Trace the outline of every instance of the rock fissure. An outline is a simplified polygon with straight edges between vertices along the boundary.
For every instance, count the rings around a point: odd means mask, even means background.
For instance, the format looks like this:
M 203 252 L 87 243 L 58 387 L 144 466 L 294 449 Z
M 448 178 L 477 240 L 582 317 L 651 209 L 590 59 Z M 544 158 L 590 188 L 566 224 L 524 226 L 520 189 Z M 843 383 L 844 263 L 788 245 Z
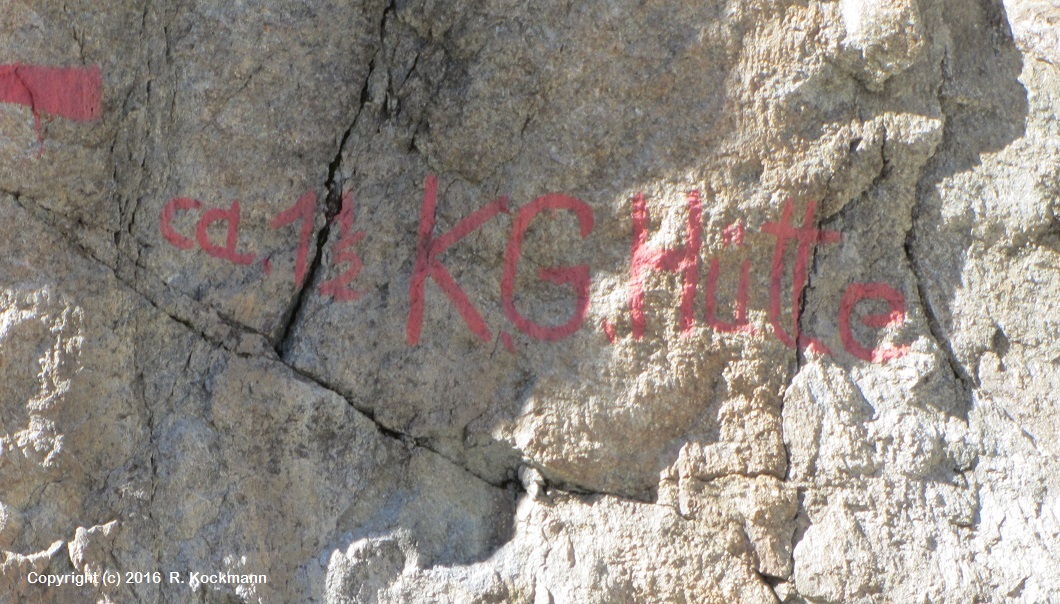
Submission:
M 908 266 L 914 277 L 915 292 L 917 300 L 924 313 L 929 332 L 936 345 L 943 354 L 964 402 L 963 413 L 968 413 L 974 403 L 974 394 L 978 385 L 976 379 L 971 376 L 956 356 L 946 330 L 942 325 L 926 291 L 929 281 L 917 257 L 918 235 L 918 223 L 924 210 L 924 197 L 926 193 L 920 188 L 932 159 L 945 151 L 953 143 L 951 130 L 953 117 L 948 100 L 944 96 L 944 87 L 947 80 L 953 77 L 948 66 L 949 47 L 940 60 L 940 69 L 941 77 L 935 91 L 935 99 L 942 111 L 943 129 L 943 138 L 930 157 L 921 166 L 915 191 L 915 199 L 911 209 L 910 225 L 903 244 L 903 250 Z
M 157 311 L 183 326 L 207 342 L 245 358 L 262 358 L 281 363 L 298 376 L 343 399 L 359 414 L 372 421 L 382 435 L 430 451 L 493 487 L 507 488 L 508 482 L 495 483 L 477 474 L 471 469 L 430 447 L 425 441 L 393 429 L 377 421 L 374 416 L 358 408 L 332 386 L 286 362 L 264 346 L 260 346 L 256 352 L 246 350 L 244 336 L 249 335 L 266 342 L 265 335 L 239 324 L 228 321 L 216 314 L 212 317 L 215 323 L 213 327 L 197 325 L 195 319 L 186 317 L 163 307 L 164 302 L 155 298 L 154 292 L 124 280 L 110 267 L 97 258 L 88 250 L 71 241 L 54 225 L 49 224 L 50 228 L 56 229 L 64 240 L 76 246 L 84 257 L 97 263 L 114 276 L 115 280 L 134 292 Z M 193 305 L 199 304 L 179 292 L 173 291 L 159 279 L 160 284 L 172 294 L 184 298 L 186 303 Z M 24 211 L 33 213 L 21 204 L 21 193 L 5 191 Z M 199 309 L 199 313 L 212 313 L 212 311 Z M 156 470 L 152 465 L 152 473 L 156 476 Z M 138 267 L 146 273 L 145 267 Z
M 369 63 L 368 70 L 358 96 L 358 106 L 350 125 L 339 138 L 338 148 L 330 164 L 324 187 L 326 197 L 325 201 L 324 224 L 317 233 L 315 240 L 316 244 L 314 256 L 305 275 L 304 280 L 282 322 L 274 348 L 280 359 L 287 358 L 289 340 L 302 312 L 308 293 L 312 288 L 323 259 L 325 247 L 331 232 L 331 228 L 342 207 L 343 185 L 339 178 L 342 161 L 342 156 L 364 110 L 370 101 L 370 86 L 380 55 L 383 51 L 385 23 L 388 17 L 396 8 L 392 0 L 385 9 L 379 23 L 379 47 Z

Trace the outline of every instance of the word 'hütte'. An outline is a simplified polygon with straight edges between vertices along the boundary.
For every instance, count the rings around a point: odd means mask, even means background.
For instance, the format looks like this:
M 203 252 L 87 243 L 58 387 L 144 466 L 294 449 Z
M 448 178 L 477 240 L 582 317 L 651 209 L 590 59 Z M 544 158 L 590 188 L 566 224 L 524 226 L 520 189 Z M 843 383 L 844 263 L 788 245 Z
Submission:
M 427 176 L 421 209 L 414 265 L 409 282 L 410 311 L 406 325 L 406 342 L 415 347 L 422 336 L 427 281 L 433 281 L 450 301 L 469 329 L 484 343 L 494 339 L 484 319 L 441 260 L 444 252 L 501 213 L 510 213 L 507 197 L 498 198 L 460 220 L 447 232 L 436 234 L 437 176 Z M 573 335 L 583 326 L 589 308 L 591 279 L 589 265 L 543 268 L 537 274 L 541 280 L 572 288 L 575 296 L 570 318 L 559 325 L 541 324 L 522 314 L 516 306 L 515 281 L 524 239 L 529 225 L 542 213 L 571 212 L 577 220 L 581 240 L 591 236 L 595 219 L 590 205 L 573 197 L 551 192 L 515 210 L 500 281 L 501 308 L 506 318 L 522 333 L 535 340 L 558 341 Z M 800 226 L 792 223 L 793 201 L 785 201 L 779 221 L 765 223 L 760 230 L 776 239 L 770 271 L 768 318 L 773 335 L 788 347 L 804 349 L 821 354 L 832 354 L 823 342 L 799 330 L 799 302 L 806 286 L 810 259 L 815 246 L 840 242 L 842 234 L 814 227 L 815 203 L 808 203 Z M 698 190 L 687 194 L 687 221 L 684 245 L 676 248 L 657 248 L 648 244 L 649 211 L 646 196 L 638 193 L 633 199 L 633 235 L 628 290 L 632 339 L 643 339 L 647 324 L 644 282 L 650 272 L 670 272 L 680 276 L 680 329 L 683 337 L 691 336 L 696 326 L 695 300 L 699 289 L 702 240 L 702 202 Z M 236 200 L 227 208 L 208 209 L 198 218 L 193 239 L 176 231 L 171 223 L 177 213 L 202 209 L 201 201 L 176 197 L 163 206 L 160 218 L 161 235 L 173 246 L 187 251 L 198 247 L 208 255 L 246 266 L 258 260 L 253 254 L 237 251 L 241 204 Z M 905 321 L 905 297 L 890 285 L 877 283 L 850 283 L 842 296 L 838 310 L 839 336 L 846 351 L 861 360 L 881 362 L 906 354 L 908 346 L 865 346 L 854 337 L 850 324 L 856 306 L 863 301 L 884 301 L 890 312 L 861 316 L 862 325 L 875 329 L 897 326 Z M 353 301 L 364 294 L 350 287 L 364 265 L 355 248 L 366 234 L 355 230 L 352 194 L 345 193 L 336 218 L 340 230 L 333 256 L 340 274 L 319 284 L 318 293 L 342 301 Z M 705 325 L 719 332 L 756 334 L 747 314 L 751 260 L 742 262 L 731 322 L 717 318 L 717 286 L 720 276 L 720 261 L 713 258 L 706 273 Z M 310 190 L 270 222 L 270 229 L 281 229 L 300 223 L 294 270 L 295 287 L 303 287 L 318 195 Z M 781 319 L 785 255 L 791 245 L 795 245 L 790 328 Z M 725 248 L 744 245 L 745 230 L 741 222 L 722 231 Z M 214 242 L 207 233 L 211 224 L 225 225 L 224 243 Z M 605 320 L 601 326 L 609 341 L 615 342 L 615 325 Z M 515 351 L 510 333 L 503 331 L 499 335 L 506 348 Z M 271 274 L 271 255 L 260 258 L 266 277 Z

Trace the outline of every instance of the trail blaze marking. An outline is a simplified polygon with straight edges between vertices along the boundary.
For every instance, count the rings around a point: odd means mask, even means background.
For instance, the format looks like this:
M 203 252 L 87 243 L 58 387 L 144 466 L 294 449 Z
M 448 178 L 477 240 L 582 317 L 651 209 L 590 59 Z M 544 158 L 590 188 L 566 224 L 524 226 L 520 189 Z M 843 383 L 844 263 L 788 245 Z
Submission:
M 486 222 L 501 212 L 507 213 L 506 198 L 498 198 L 463 219 L 449 231 L 437 237 L 433 236 L 437 198 L 437 177 L 432 174 L 426 178 L 424 200 L 422 204 L 415 263 L 410 283 L 410 311 L 406 331 L 407 342 L 411 345 L 418 344 L 421 334 L 424 309 L 424 290 L 427 278 L 433 278 L 456 307 L 470 329 L 485 343 L 491 342 L 492 337 L 486 323 L 445 267 L 441 264 L 439 257 L 446 249 L 479 228 Z
M 514 213 L 500 277 L 500 310 L 517 331 L 499 329 L 499 343 L 512 354 L 517 353 L 516 332 L 535 340 L 558 342 L 582 329 L 590 306 L 591 271 L 588 265 L 539 268 L 538 279 L 574 290 L 573 310 L 564 324 L 546 324 L 530 319 L 516 305 L 516 277 L 526 235 L 532 222 L 543 212 L 555 218 L 560 211 L 571 212 L 578 222 L 577 237 L 586 241 L 594 230 L 593 208 L 577 198 L 551 192 L 528 203 Z M 436 283 L 474 335 L 485 344 L 493 341 L 492 331 L 442 262 L 443 253 L 502 213 L 509 213 L 507 197 L 500 197 L 459 220 L 449 231 L 435 235 L 438 180 L 432 173 L 425 179 L 413 266 L 409 281 L 409 312 L 406 324 L 406 342 L 413 347 L 420 342 L 425 311 L 425 289 L 429 279 Z M 821 341 L 799 330 L 799 306 L 807 284 L 810 261 L 816 246 L 841 242 L 841 233 L 815 227 L 815 202 L 807 202 L 801 225 L 793 224 L 794 201 L 784 200 L 779 220 L 761 225 L 760 232 L 776 239 L 769 272 L 767 316 L 773 335 L 786 346 L 823 354 L 833 354 Z M 634 342 L 643 338 L 646 326 L 644 285 L 649 271 L 674 273 L 680 277 L 680 337 L 689 337 L 696 329 L 696 302 L 700 281 L 700 259 L 703 243 L 703 205 L 698 189 L 686 193 L 687 219 L 683 245 L 669 249 L 648 244 L 649 205 L 643 192 L 632 197 L 633 242 L 631 247 L 628 289 L 630 336 Z M 177 232 L 171 224 L 178 212 L 197 212 L 204 209 L 199 200 L 176 197 L 163 206 L 160 216 L 160 233 L 167 242 L 181 250 L 201 249 L 209 255 L 242 265 L 254 263 L 255 254 L 237 252 L 241 204 L 234 200 L 228 208 L 206 208 L 196 222 L 194 237 Z M 879 363 L 905 355 L 910 347 L 882 344 L 872 349 L 856 339 L 850 326 L 856 307 L 863 302 L 887 303 L 889 312 L 857 315 L 861 325 L 872 330 L 901 326 L 907 318 L 904 294 L 884 283 L 851 283 L 844 291 L 838 309 L 839 337 L 846 351 L 858 359 Z M 344 192 L 339 214 L 333 219 L 341 228 L 331 256 L 340 273 L 317 286 L 320 294 L 344 303 L 357 300 L 364 294 L 350 287 L 365 265 L 355 248 L 365 238 L 365 231 L 354 231 L 355 217 L 352 193 Z M 714 256 L 708 264 L 705 287 L 705 326 L 718 332 L 758 335 L 748 318 L 751 259 L 741 261 L 730 322 L 719 319 L 717 298 L 721 269 L 720 259 Z M 294 273 L 296 287 L 305 286 L 308 252 L 312 237 L 317 195 L 311 190 L 268 222 L 271 229 L 280 229 L 301 221 Z M 785 262 L 791 242 L 795 243 L 792 277 L 790 329 L 781 323 Z M 721 230 L 722 250 L 747 246 L 745 224 L 740 220 Z M 615 344 L 619 337 L 616 323 L 604 316 L 599 324 L 609 343 Z M 206 228 L 215 223 L 227 224 L 224 244 L 210 240 Z M 261 259 L 266 279 L 271 273 L 271 252 Z
M 535 323 L 520 313 L 515 306 L 515 279 L 518 261 L 522 251 L 523 238 L 530 223 L 536 215 L 546 210 L 552 210 L 554 218 L 556 210 L 569 210 L 575 214 L 579 222 L 580 235 L 583 240 L 590 235 L 594 227 L 594 220 L 591 208 L 581 200 L 558 194 L 549 194 L 535 200 L 520 209 L 515 216 L 512 232 L 507 249 L 501 284 L 502 307 L 507 318 L 522 332 L 534 338 L 549 341 L 558 341 L 576 332 L 584 321 L 589 303 L 590 274 L 588 264 L 569 267 L 539 269 L 539 279 L 560 285 L 568 285 L 575 289 L 577 298 L 575 308 L 570 320 L 560 326 L 548 326 Z
M 205 211 L 196 226 L 196 239 L 200 246 L 208 255 L 228 260 L 236 264 L 247 265 L 253 263 L 255 257 L 251 254 L 236 252 L 238 241 L 238 232 L 241 215 L 240 203 L 236 199 L 228 209 L 215 208 Z M 210 240 L 207 230 L 210 225 L 224 221 L 227 225 L 225 242 L 224 246 L 215 244 Z
M 352 193 L 346 191 L 341 198 L 341 208 L 339 213 L 336 217 L 340 227 L 340 238 L 335 247 L 335 264 L 344 264 L 348 267 L 336 277 L 322 283 L 319 288 L 320 294 L 332 297 L 340 301 L 351 301 L 360 297 L 364 293 L 349 289 L 349 285 L 357 276 L 363 268 L 363 262 L 358 253 L 354 248 L 365 236 L 365 231 L 353 231 L 354 219 L 354 213 Z
M 306 275 L 308 250 L 313 232 L 315 207 L 317 197 L 315 191 L 307 191 L 296 203 L 275 217 L 268 226 L 272 229 L 278 229 L 300 220 L 302 224 L 296 255 L 295 268 L 295 287 L 300 288 L 303 284 Z
M 499 214 L 508 213 L 507 198 L 500 197 L 467 216 L 444 234 L 434 235 L 438 180 L 432 173 L 426 177 L 413 270 L 409 285 L 410 310 L 406 327 L 406 342 L 414 347 L 420 341 L 424 313 L 426 281 L 430 278 L 438 285 L 479 340 L 488 343 L 493 337 L 483 318 L 440 260 L 441 254 Z M 770 269 L 768 316 L 775 337 L 790 348 L 802 348 L 824 354 L 832 353 L 820 340 L 799 331 L 799 304 L 807 283 L 810 257 L 817 245 L 839 243 L 842 234 L 814 227 L 815 202 L 808 202 L 801 227 L 792 225 L 793 201 L 787 199 L 778 222 L 765 222 L 760 231 L 777 239 Z M 515 278 L 526 229 L 537 215 L 549 209 L 554 217 L 559 210 L 571 211 L 578 220 L 580 237 L 585 240 L 593 232 L 594 218 L 591 207 L 579 199 L 552 192 L 531 202 L 517 211 L 505 255 L 501 283 L 501 307 L 506 318 L 522 333 L 536 340 L 559 341 L 580 330 L 588 313 L 591 277 L 589 265 L 539 269 L 538 279 L 571 287 L 575 293 L 574 309 L 568 321 L 556 326 L 537 323 L 520 313 L 515 304 Z M 691 335 L 695 327 L 695 298 L 699 285 L 702 238 L 702 202 L 698 189 L 687 193 L 687 223 L 684 246 L 669 250 L 647 245 L 649 213 L 644 193 L 633 196 L 633 230 L 628 291 L 631 333 L 634 340 L 642 339 L 646 328 L 644 280 L 648 271 L 666 271 L 681 276 L 680 330 L 683 338 Z M 100 67 L 63 67 L 0 63 L 0 102 L 30 107 L 40 146 L 39 158 L 43 153 L 42 114 L 86 123 L 101 119 L 103 86 Z M 171 224 L 177 213 L 202 210 L 202 201 L 178 196 L 162 206 L 159 223 L 161 236 L 178 250 L 200 248 L 207 254 L 242 266 L 254 263 L 255 255 L 236 251 L 241 214 L 239 200 L 227 207 L 206 209 L 196 223 L 194 237 L 177 232 Z M 898 290 L 884 283 L 851 283 L 844 292 L 838 311 L 839 335 L 846 351 L 857 358 L 876 363 L 904 356 L 910 347 L 885 345 L 870 349 L 856 340 L 849 325 L 856 305 L 869 299 L 887 303 L 890 313 L 865 315 L 859 319 L 864 327 L 879 329 L 901 325 L 906 319 L 905 297 Z M 364 239 L 365 231 L 355 231 L 352 194 L 344 192 L 339 216 L 340 237 L 334 248 L 335 264 L 345 267 L 337 276 L 320 284 L 319 293 L 343 302 L 355 300 L 364 294 L 349 287 L 365 265 L 354 247 Z M 706 324 L 718 332 L 756 334 L 747 317 L 750 259 L 741 264 L 732 322 L 717 319 L 717 285 L 720 278 L 720 261 L 713 257 L 706 276 Z M 294 270 L 296 288 L 304 286 L 317 199 L 315 191 L 308 191 L 268 224 L 277 230 L 301 221 Z M 791 297 L 791 332 L 780 323 L 785 251 L 793 239 L 796 245 Z M 725 248 L 744 246 L 745 229 L 742 221 L 725 228 L 721 236 Z M 217 222 L 227 226 L 223 245 L 211 240 L 206 229 Z M 609 343 L 618 339 L 614 324 L 605 317 L 600 323 Z M 506 350 L 516 352 L 510 332 L 502 330 L 499 337 Z M 261 260 L 266 279 L 271 273 L 271 254 Z
M 174 198 L 165 205 L 162 210 L 160 220 L 160 229 L 163 236 L 170 244 L 180 249 L 189 250 L 195 248 L 196 242 L 176 232 L 171 223 L 177 211 L 194 210 L 201 208 L 202 204 L 198 200 L 187 198 Z
M 785 201 L 781 219 L 777 222 L 767 222 L 762 227 L 762 232 L 772 235 L 777 239 L 770 275 L 769 304 L 769 319 L 776 337 L 789 348 L 806 348 L 825 354 L 831 354 L 826 346 L 818 340 L 799 332 L 799 313 L 800 301 L 807 282 L 808 263 L 811 252 L 818 244 L 835 243 L 841 241 L 841 234 L 833 231 L 817 230 L 813 225 L 815 203 L 811 200 L 807 206 L 802 227 L 792 227 L 790 223 L 794 203 L 789 199 Z M 793 335 L 788 333 L 780 324 L 781 295 L 781 283 L 784 271 L 783 260 L 789 239 L 797 240 L 796 259 L 793 271 L 792 311 Z
M 89 122 L 99 120 L 101 114 L 103 85 L 99 67 L 54 67 L 15 63 L 0 65 L 0 103 L 20 104 L 31 108 L 40 144 L 40 156 L 43 152 L 43 137 L 40 117 L 42 113 L 80 122 Z
M 877 329 L 902 324 L 905 319 L 905 300 L 901 293 L 884 283 L 854 283 L 847 288 L 840 303 L 839 318 L 840 335 L 845 348 L 853 355 L 863 360 L 880 363 L 890 359 L 901 357 L 909 351 L 909 346 L 883 346 L 873 349 L 866 348 L 856 341 L 850 329 L 850 319 L 854 306 L 863 300 L 879 299 L 889 303 L 890 313 L 867 315 L 861 319 L 863 325 Z
M 735 320 L 731 322 L 725 322 L 718 319 L 716 310 L 717 304 L 717 284 L 720 277 L 720 262 L 719 258 L 713 258 L 708 271 L 706 289 L 706 322 L 711 328 L 723 333 L 744 333 L 753 335 L 757 332 L 749 323 L 747 319 L 747 307 L 749 291 L 749 278 L 751 263 L 749 259 L 743 261 L 739 278 L 736 303 L 733 315 Z M 730 248 L 734 244 L 738 247 L 743 245 L 744 237 L 744 228 L 742 222 L 737 222 L 723 230 L 723 241 L 726 248 Z
M 643 193 L 636 194 L 633 201 L 633 241 L 632 245 L 629 290 L 633 338 L 638 340 L 643 337 L 646 326 L 644 307 L 645 295 L 643 284 L 646 271 L 650 269 L 680 273 L 682 277 L 681 326 L 682 337 L 690 336 L 695 324 L 694 311 L 695 294 L 698 288 L 699 258 L 702 240 L 701 201 L 699 191 L 690 191 L 687 196 L 688 211 L 685 247 L 667 250 L 647 246 L 647 226 L 649 217 L 646 200 Z

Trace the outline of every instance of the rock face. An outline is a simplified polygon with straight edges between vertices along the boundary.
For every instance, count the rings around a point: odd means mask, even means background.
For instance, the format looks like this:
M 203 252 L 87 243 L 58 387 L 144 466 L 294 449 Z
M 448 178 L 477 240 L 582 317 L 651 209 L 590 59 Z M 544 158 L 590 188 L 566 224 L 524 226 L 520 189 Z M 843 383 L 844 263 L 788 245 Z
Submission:
M 0 9 L 0 603 L 15 602 L 885 602 L 1053 602 L 1060 596 L 1060 217 L 1060 7 L 1035 0 L 950 0 L 517 3 L 503 0 L 109 2 L 12 0 Z

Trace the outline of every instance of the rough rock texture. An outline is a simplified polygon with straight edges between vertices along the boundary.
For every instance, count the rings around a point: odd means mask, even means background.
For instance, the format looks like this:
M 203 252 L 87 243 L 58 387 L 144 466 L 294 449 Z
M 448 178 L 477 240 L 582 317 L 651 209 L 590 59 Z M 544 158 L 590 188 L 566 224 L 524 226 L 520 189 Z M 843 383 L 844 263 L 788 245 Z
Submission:
M 506 0 L 74 2 L 10 0 L 0 10 L 0 603 L 15 602 L 916 602 L 1060 602 L 1060 76 L 1060 5 L 1032 0 L 513 2 Z M 39 577 L 96 576 L 122 579 L 48 586 Z M 85 116 L 53 109 L 62 94 L 89 108 Z M 267 576 L 267 581 L 210 582 L 217 573 Z M 99 74 L 101 101 L 92 101 L 92 74 Z M 73 72 L 84 85 L 59 86 Z

